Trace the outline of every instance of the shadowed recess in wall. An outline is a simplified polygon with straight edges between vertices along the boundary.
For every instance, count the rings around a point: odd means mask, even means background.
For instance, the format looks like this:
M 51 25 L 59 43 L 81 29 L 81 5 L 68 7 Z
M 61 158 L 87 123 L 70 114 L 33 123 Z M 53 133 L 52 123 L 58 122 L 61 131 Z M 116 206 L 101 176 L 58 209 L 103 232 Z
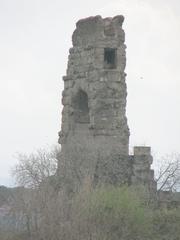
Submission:
M 88 98 L 88 97 L 87 93 L 82 90 L 79 90 L 74 99 L 73 100 L 74 115 L 74 119 L 76 123 L 88 123 L 90 122 L 89 115 Z

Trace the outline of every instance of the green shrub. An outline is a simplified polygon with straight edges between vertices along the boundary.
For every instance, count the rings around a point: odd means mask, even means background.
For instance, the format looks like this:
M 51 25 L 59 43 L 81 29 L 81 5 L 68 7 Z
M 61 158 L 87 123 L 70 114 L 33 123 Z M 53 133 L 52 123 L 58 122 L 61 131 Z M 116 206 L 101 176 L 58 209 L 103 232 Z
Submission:
M 154 218 L 153 216 L 154 224 L 154 231 L 156 238 L 156 239 L 171 240 L 179 240 L 180 238 L 180 208 L 172 209 L 167 209 L 163 208 L 165 209 L 156 210 L 154 213 Z
M 152 228 L 152 216 L 151 212 L 145 203 L 145 196 L 142 190 L 124 186 L 125 187 L 117 187 L 109 186 L 95 189 L 88 192 L 79 194 L 74 205 L 77 213 L 79 211 L 78 219 L 81 219 L 79 227 L 82 233 L 88 231 L 94 235 L 88 238 L 95 239 L 114 239 L 112 240 L 120 239 L 127 240 L 150 239 Z

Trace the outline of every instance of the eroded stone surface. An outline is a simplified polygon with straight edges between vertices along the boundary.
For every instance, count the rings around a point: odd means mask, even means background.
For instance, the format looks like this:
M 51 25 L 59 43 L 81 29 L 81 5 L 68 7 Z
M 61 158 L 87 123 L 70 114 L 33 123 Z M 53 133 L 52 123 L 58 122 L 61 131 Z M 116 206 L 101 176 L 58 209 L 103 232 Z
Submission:
M 99 144 L 106 142 L 109 146 L 110 151 L 117 151 L 122 154 L 128 155 L 129 131 L 125 114 L 126 108 L 126 90 L 125 75 L 124 71 L 126 63 L 125 51 L 126 47 L 124 43 L 124 32 L 122 28 L 123 16 L 118 16 L 111 18 L 102 19 L 101 16 L 95 16 L 78 21 L 72 37 L 73 45 L 69 52 L 67 74 L 64 78 L 64 89 L 62 102 L 64 106 L 62 116 L 62 129 L 60 135 L 59 141 L 62 145 L 63 150 L 73 137 L 80 138 L 82 134 L 86 134 Z M 83 101 L 85 104 L 83 107 Z
M 63 77 L 64 83 L 64 88 L 62 102 L 63 106 L 62 117 L 62 127 L 59 136 L 59 142 L 62 146 L 62 153 L 64 162 L 59 168 L 64 179 L 72 183 L 81 182 L 86 176 L 90 176 L 95 184 L 102 183 L 119 184 L 123 183 L 134 184 L 142 183 L 150 188 L 155 189 L 156 185 L 154 181 L 154 173 L 150 168 L 152 162 L 152 158 L 150 154 L 150 148 L 146 147 L 135 147 L 133 156 L 129 156 L 129 130 L 126 115 L 126 97 L 127 95 L 125 65 L 126 67 L 126 55 L 125 34 L 122 28 L 124 17 L 120 15 L 113 18 L 106 18 L 104 19 L 100 16 L 91 17 L 78 21 L 72 37 L 73 46 L 69 51 L 68 64 L 66 76 Z

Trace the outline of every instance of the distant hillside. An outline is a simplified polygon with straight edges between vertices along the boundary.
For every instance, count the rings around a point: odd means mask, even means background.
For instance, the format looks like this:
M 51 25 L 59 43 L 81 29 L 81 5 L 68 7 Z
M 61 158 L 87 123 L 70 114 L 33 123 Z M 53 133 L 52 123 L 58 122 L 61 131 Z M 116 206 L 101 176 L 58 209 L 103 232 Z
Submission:
M 4 205 L 8 205 L 9 202 L 10 204 L 10 202 L 15 196 L 19 194 L 19 190 L 23 187 L 19 187 L 9 188 L 4 186 L 0 186 L 0 207 Z
M 8 188 L 4 186 L 0 186 L 0 207 L 3 205 L 8 203 L 8 201 L 12 196 L 12 194 L 14 190 L 13 188 Z
M 13 230 L 15 226 L 17 228 L 16 217 L 9 214 L 10 213 L 11 205 L 13 202 L 20 194 L 19 190 L 21 190 L 21 187 L 9 188 L 4 186 L 0 186 L 0 234 L 2 231 L 6 231 Z M 0 240 L 1 240 L 1 234 L 0 236 Z

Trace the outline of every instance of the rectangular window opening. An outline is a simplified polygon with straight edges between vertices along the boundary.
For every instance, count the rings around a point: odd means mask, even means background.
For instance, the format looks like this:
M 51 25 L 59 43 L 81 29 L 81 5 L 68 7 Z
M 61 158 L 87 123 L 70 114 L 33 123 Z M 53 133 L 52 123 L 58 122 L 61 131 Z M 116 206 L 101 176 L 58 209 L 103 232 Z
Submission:
M 117 49 L 111 48 L 105 48 L 104 51 L 104 68 L 109 69 L 115 69 L 117 65 Z

